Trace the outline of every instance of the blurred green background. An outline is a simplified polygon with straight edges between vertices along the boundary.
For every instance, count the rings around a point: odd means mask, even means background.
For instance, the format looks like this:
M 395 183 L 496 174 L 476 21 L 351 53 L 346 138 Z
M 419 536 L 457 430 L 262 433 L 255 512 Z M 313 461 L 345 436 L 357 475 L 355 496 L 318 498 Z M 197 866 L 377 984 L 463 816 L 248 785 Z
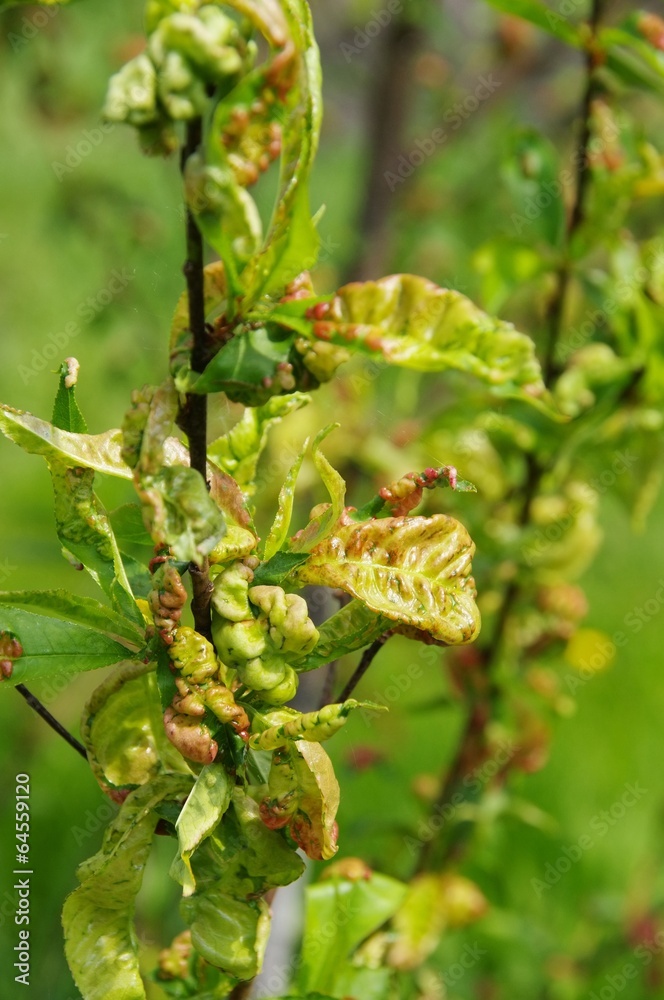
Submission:
M 653 612 L 605 670 L 580 686 L 573 667 L 566 668 L 577 711 L 557 724 L 547 767 L 511 780 L 522 815 L 505 812 L 500 795 L 490 796 L 465 873 L 476 880 L 493 905 L 481 923 L 446 937 L 434 963 L 447 990 L 430 997 L 565 1000 L 584 996 L 664 997 L 664 952 L 656 936 L 664 927 L 664 685 L 661 680 L 664 565 L 664 502 L 653 512 L 646 534 L 633 536 L 627 514 L 609 489 L 602 499 L 606 545 L 584 583 L 592 608 L 587 624 L 612 636 L 634 608 L 649 602 Z M 0 24 L 0 286 L 0 399 L 48 418 L 57 382 L 52 370 L 70 353 L 81 362 L 79 400 L 93 433 L 120 423 L 132 387 L 164 377 L 169 320 L 182 287 L 183 228 L 177 164 L 143 158 L 129 129 L 100 130 L 99 112 L 108 76 L 140 46 L 142 5 L 134 0 L 93 1 L 53 13 L 29 6 L 7 13 Z M 474 262 L 476 249 L 507 224 L 499 171 L 505 137 L 516 123 L 534 123 L 568 151 L 581 77 L 579 58 L 516 22 L 501 21 L 479 0 L 443 4 L 412 2 L 412 12 L 425 19 L 407 105 L 387 141 L 389 161 L 433 129 L 485 77 L 499 81 L 495 89 L 406 184 L 380 186 L 379 231 L 367 248 L 359 219 L 369 197 L 367 156 L 376 112 L 370 95 L 381 68 L 381 37 L 359 49 L 356 34 L 384 4 L 312 2 L 323 54 L 326 112 L 322 149 L 314 175 L 312 206 L 326 205 L 318 288 L 332 291 L 355 270 L 367 276 L 410 270 L 481 299 L 482 283 Z M 75 885 L 75 866 L 95 851 L 111 810 L 82 761 L 37 719 L 10 688 L 0 696 L 0 957 L 1 997 L 78 998 L 63 957 L 59 916 L 63 898 Z M 380 657 L 360 691 L 391 706 L 387 717 L 357 716 L 331 745 L 342 789 L 341 855 L 362 855 L 378 869 L 406 877 L 413 864 L 405 836 L 427 809 L 412 787 L 416 775 L 438 774 L 462 721 L 457 707 L 443 704 L 447 682 L 427 650 L 396 639 Z M 4 589 L 65 586 L 76 593 L 92 593 L 86 580 L 62 560 L 53 530 L 49 479 L 44 464 L 0 440 L 0 586 Z M 13 981 L 13 776 L 29 772 L 32 789 L 32 976 L 29 988 Z M 160 844 L 140 899 L 140 933 L 153 952 L 178 930 L 176 889 L 165 874 L 170 844 Z M 75 732 L 83 700 L 100 679 L 88 674 L 63 691 L 40 691 L 51 710 Z M 553 886 L 534 886 L 586 833 L 594 842 Z M 660 128 L 664 119 L 653 99 L 633 100 L 632 113 Z M 400 416 L 386 407 L 375 412 L 372 432 L 390 438 Z M 338 383 L 321 389 L 317 412 L 338 418 Z M 297 419 L 280 437 L 298 447 L 305 433 Z M 626 784 L 645 789 L 634 805 L 621 809 Z M 388 375 L 379 376 L 376 398 L 393 398 Z M 477 955 L 458 976 L 459 955 Z M 619 986 L 626 962 L 637 972 Z M 123 498 L 118 489 L 103 495 L 115 504 Z M 418 679 L 404 682 L 411 665 Z M 612 814 L 605 830 L 601 810 Z

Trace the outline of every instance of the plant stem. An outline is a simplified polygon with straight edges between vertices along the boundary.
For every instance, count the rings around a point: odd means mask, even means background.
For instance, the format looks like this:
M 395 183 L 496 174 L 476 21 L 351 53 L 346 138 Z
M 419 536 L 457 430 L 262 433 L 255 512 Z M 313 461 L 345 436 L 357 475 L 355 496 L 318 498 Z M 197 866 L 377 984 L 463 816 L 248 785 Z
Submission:
M 193 371 L 202 372 L 207 366 L 209 345 L 205 317 L 204 290 L 204 251 L 203 240 L 192 212 L 187 205 L 186 214 L 186 259 L 183 270 L 187 285 L 189 316 L 189 328 L 192 334 L 191 365 Z M 188 394 L 178 414 L 178 424 L 188 437 L 191 467 L 199 472 L 207 482 L 207 395 Z M 211 641 L 211 621 L 210 602 L 212 587 L 209 577 L 209 563 L 206 558 L 200 567 L 192 563 L 190 567 L 193 595 L 191 606 L 196 631 Z M 186 140 L 181 152 L 181 170 L 183 176 L 189 157 L 199 150 L 203 137 L 202 120 L 198 117 L 187 124 Z
M 584 222 L 590 181 L 591 177 L 589 156 L 592 134 L 591 113 L 597 87 L 595 72 L 597 58 L 594 43 L 602 12 L 604 0 L 593 0 L 589 23 L 591 34 L 586 53 L 585 87 L 580 111 L 581 131 L 576 153 L 576 184 L 574 200 L 567 224 L 563 259 L 557 275 L 557 286 L 547 311 L 548 342 L 543 363 L 544 382 L 549 383 L 556 373 L 555 353 L 560 335 L 571 276 L 570 253 L 574 239 Z
M 336 701 L 341 703 L 348 699 L 367 671 L 378 653 L 390 637 L 392 633 L 388 632 L 374 641 L 365 651 L 358 666 Z
M 413 90 L 412 60 L 422 41 L 422 33 L 407 17 L 405 4 L 402 15 L 394 17 L 384 31 L 378 65 L 369 96 L 366 118 L 369 146 L 365 180 L 363 186 L 362 209 L 357 222 L 358 238 L 357 250 L 346 270 L 346 279 L 355 281 L 375 278 L 384 273 L 390 245 L 386 226 L 395 199 L 385 180 L 385 174 L 393 166 L 407 124 Z
M 30 691 L 23 684 L 17 684 L 16 689 L 22 696 L 33 710 L 60 736 L 82 756 L 87 761 L 87 752 L 84 746 L 62 726 L 62 725 Z
M 562 329 L 565 307 L 571 280 L 570 252 L 574 238 L 584 222 L 589 188 L 589 148 L 592 135 L 591 114 L 596 88 L 595 72 L 596 58 L 593 41 L 600 22 L 604 0 L 593 0 L 589 25 L 593 34 L 587 50 L 585 84 L 580 112 L 582 123 L 576 154 L 577 178 L 574 200 L 567 225 L 563 260 L 558 271 L 556 288 L 547 311 L 548 342 L 542 367 L 544 381 L 548 388 L 556 375 L 555 354 Z M 481 669 L 486 683 L 484 689 L 469 695 L 470 704 L 466 723 L 462 731 L 454 758 L 445 770 L 440 793 L 433 807 L 433 814 L 440 814 L 451 802 L 460 782 L 476 766 L 484 750 L 486 728 L 492 717 L 492 708 L 501 693 L 492 676 L 502 647 L 505 631 L 513 608 L 521 593 L 519 582 L 514 580 L 507 585 L 497 614 L 490 644 L 484 651 Z M 521 529 L 528 524 L 531 504 L 538 492 L 547 467 L 529 454 L 527 473 L 522 489 L 522 500 L 517 520 Z M 427 871 L 432 865 L 437 845 L 434 837 L 424 843 L 418 857 L 416 872 Z M 450 853 L 450 845 L 439 863 L 444 864 Z
M 229 996 L 229 1000 L 248 1000 L 252 990 L 253 980 L 250 981 L 238 983 Z

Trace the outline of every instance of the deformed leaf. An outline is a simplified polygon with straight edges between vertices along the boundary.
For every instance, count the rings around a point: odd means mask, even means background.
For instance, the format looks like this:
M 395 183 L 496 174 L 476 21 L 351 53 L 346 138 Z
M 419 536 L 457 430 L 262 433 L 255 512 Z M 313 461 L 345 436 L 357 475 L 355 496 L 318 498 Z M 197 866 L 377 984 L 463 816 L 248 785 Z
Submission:
M 189 878 L 185 886 L 185 895 L 189 895 L 195 890 L 195 881 L 190 863 L 190 858 L 193 852 L 218 824 L 230 803 L 233 787 L 231 779 L 223 765 L 214 763 L 203 767 L 176 823 L 180 854 Z
M 137 609 L 121 556 L 107 514 L 93 490 L 95 472 L 88 468 L 71 467 L 56 459 L 47 459 L 55 496 L 55 518 L 58 537 L 65 549 L 83 564 L 95 581 L 111 598 L 116 607 L 125 615 L 133 617 L 137 623 L 143 621 Z
M 186 387 L 187 391 L 198 394 L 223 392 L 233 401 L 249 406 L 262 406 L 273 396 L 292 390 L 295 386 L 289 359 L 293 339 L 293 335 L 279 327 L 260 326 L 255 328 L 239 329 L 233 338 L 220 349 L 201 375 L 192 373 Z
M 143 1000 L 146 994 L 139 970 L 138 944 L 133 926 L 133 914 L 136 897 L 140 889 L 158 817 L 154 810 L 163 800 L 185 797 L 191 786 L 191 780 L 183 776 L 161 777 L 129 794 L 107 831 L 100 852 L 80 866 L 78 874 L 81 884 L 66 900 L 63 911 L 66 956 L 78 989 L 87 1000 Z
M 256 408 L 248 407 L 240 421 L 227 433 L 211 444 L 208 449 L 209 459 L 234 478 L 245 494 L 252 496 L 256 489 L 255 480 L 258 463 L 267 443 L 269 430 L 286 416 L 304 406 L 310 401 L 310 397 L 300 392 L 284 396 L 274 396 L 262 406 Z
M 20 609 L 0 605 L 0 630 L 11 632 L 18 638 L 24 653 L 14 662 L 11 676 L 5 680 L 5 684 L 29 683 L 35 679 L 53 681 L 62 677 L 71 677 L 81 672 L 97 669 L 127 660 L 138 648 L 128 643 L 124 645 L 103 632 L 82 625 Z
M 165 467 L 155 475 L 143 476 L 140 481 L 140 494 L 144 503 L 149 527 L 155 543 L 170 546 L 176 559 L 198 563 L 214 549 L 225 533 L 226 527 L 222 513 L 212 499 L 198 470 L 183 466 Z
M 130 662 L 120 666 L 95 689 L 85 708 L 81 728 L 82 738 L 87 750 L 91 768 L 101 785 L 116 788 L 144 784 L 164 771 L 190 773 L 180 753 L 175 751 L 165 735 L 154 663 Z
M 417 516 L 376 519 L 360 523 L 338 524 L 332 534 L 311 552 L 308 560 L 295 570 L 293 575 L 299 582 L 341 588 L 366 604 L 369 608 L 393 621 L 415 627 L 450 645 L 471 642 L 479 633 L 480 617 L 475 601 L 475 584 L 470 572 L 474 546 L 465 528 L 453 518 L 441 513 L 430 517 Z
M 117 428 L 98 435 L 78 434 L 59 429 L 52 424 L 28 413 L 0 403 L 0 430 L 28 453 L 41 455 L 49 459 L 62 459 L 67 465 L 85 468 L 131 480 L 132 472 L 121 457 L 122 433 Z
M 373 611 L 359 600 L 352 600 L 318 627 L 319 640 L 313 651 L 301 660 L 293 662 L 292 666 L 299 672 L 313 670 L 338 658 L 368 645 L 392 627 L 392 621 Z
M 435 874 L 420 874 L 409 884 L 407 894 L 401 906 L 393 918 L 393 926 L 396 936 L 388 955 L 389 964 L 401 971 L 408 971 L 419 967 L 437 947 L 447 922 L 443 888 L 440 876 Z
M 338 851 L 336 816 L 340 800 L 340 791 L 331 760 L 320 744 L 302 741 L 291 750 L 291 757 L 299 788 L 298 809 L 288 829 L 298 845 L 313 860 L 329 860 Z
M 288 537 L 293 513 L 295 485 L 308 448 L 309 438 L 304 443 L 301 451 L 289 470 L 285 481 L 279 492 L 277 513 L 266 540 L 264 550 L 264 558 L 267 562 L 279 553 Z
M 349 699 L 343 703 L 329 704 L 316 711 L 303 714 L 290 709 L 282 709 L 255 719 L 254 725 L 265 725 L 264 729 L 250 737 L 250 746 L 256 750 L 273 750 L 294 741 L 321 742 L 328 739 L 344 726 L 351 711 L 360 708 L 369 708 L 380 711 L 386 710 L 385 706 L 379 706 L 369 702 L 361 702 L 354 699 Z
M 499 391 L 529 399 L 544 396 L 545 389 L 533 341 L 506 322 L 488 316 L 458 291 L 441 288 L 421 277 L 405 274 L 363 283 L 354 283 L 344 286 L 331 301 L 323 319 L 311 318 L 311 336 L 382 357 L 390 363 L 421 371 L 457 370 L 474 376 Z

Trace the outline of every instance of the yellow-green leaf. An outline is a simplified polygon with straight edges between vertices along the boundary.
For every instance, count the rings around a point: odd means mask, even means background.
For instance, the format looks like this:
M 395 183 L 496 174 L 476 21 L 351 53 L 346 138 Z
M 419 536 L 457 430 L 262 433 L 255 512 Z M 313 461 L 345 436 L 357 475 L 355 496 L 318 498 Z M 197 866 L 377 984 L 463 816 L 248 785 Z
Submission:
M 470 568 L 475 547 L 464 527 L 453 518 L 441 513 L 430 517 L 419 516 L 375 519 L 361 523 L 339 524 L 329 537 L 312 550 L 308 560 L 294 571 L 299 582 L 341 588 L 366 604 L 369 608 L 393 621 L 413 626 L 450 645 L 471 642 L 479 633 L 480 617 L 475 601 L 476 591 Z

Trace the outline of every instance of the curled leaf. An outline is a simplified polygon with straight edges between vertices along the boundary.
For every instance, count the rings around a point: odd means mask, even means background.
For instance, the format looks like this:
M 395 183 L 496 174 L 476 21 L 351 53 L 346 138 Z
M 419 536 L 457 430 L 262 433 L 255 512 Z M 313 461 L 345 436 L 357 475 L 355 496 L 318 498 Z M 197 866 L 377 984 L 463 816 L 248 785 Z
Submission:
M 300 582 L 341 588 L 366 604 L 369 608 L 393 621 L 413 626 L 450 645 L 471 642 L 479 633 L 480 617 L 475 601 L 475 584 L 470 572 L 474 546 L 465 528 L 453 518 L 439 514 L 429 517 L 404 517 L 377 519 L 357 524 L 338 524 L 332 534 L 312 550 L 308 560 L 293 572 Z

